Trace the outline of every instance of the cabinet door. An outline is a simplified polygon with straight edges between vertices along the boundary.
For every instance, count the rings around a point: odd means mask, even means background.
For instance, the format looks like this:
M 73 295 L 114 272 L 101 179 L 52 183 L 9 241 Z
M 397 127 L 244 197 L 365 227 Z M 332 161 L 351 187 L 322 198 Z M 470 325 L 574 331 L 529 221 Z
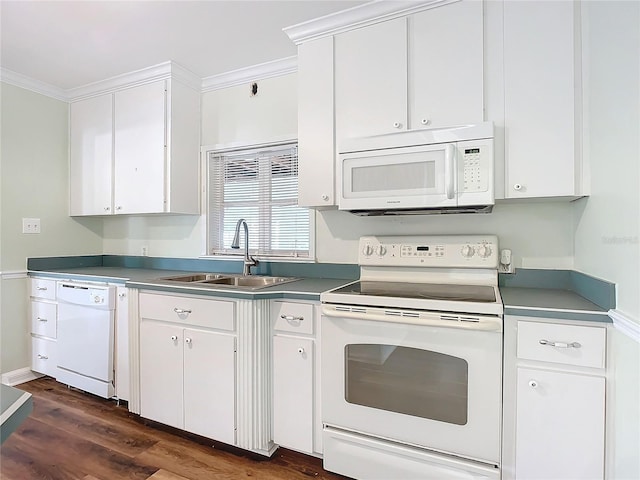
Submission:
M 505 108 L 505 198 L 516 198 L 560 196 L 571 196 L 576 194 L 576 167 L 577 163 L 575 110 L 576 80 L 574 11 L 575 5 L 573 1 L 560 0 L 551 2 L 525 1 L 504 1 L 504 72 Z
M 460 125 L 483 122 L 483 2 L 472 0 L 464 0 L 423 11 L 409 17 L 409 48 L 408 52 L 409 80 L 409 128 L 413 129 Z
M 115 142 L 114 201 L 116 214 L 147 213 L 163 213 L 165 206 L 165 186 L 166 142 L 165 131 L 166 93 L 164 80 L 115 92 Z
M 519 368 L 517 375 L 516 458 L 516 476 L 519 480 L 532 479 L 591 479 L 604 478 L 604 421 L 605 379 L 601 377 Z
M 313 407 L 314 403 L 313 388 L 314 344 L 313 340 L 293 337 L 279 336 L 273 336 L 273 379 L 274 443 L 310 454 L 313 450 L 314 428 Z
M 184 330 L 184 429 L 194 433 L 230 444 L 235 444 L 235 337 L 226 334 L 189 329 Z
M 394 132 L 406 129 L 407 117 L 407 21 L 405 17 L 335 35 L 335 104 L 337 148 L 340 152 L 340 141 L 345 138 L 366 136 Z
M 301 44 L 298 48 L 298 154 L 299 158 L 298 173 L 298 206 L 319 207 L 336 205 L 335 192 L 334 98 L 334 58 L 333 37 L 326 37 Z
M 115 366 L 116 370 L 115 379 L 115 383 L 116 395 L 119 399 L 128 401 L 130 393 L 129 354 L 129 336 L 128 289 L 125 287 L 117 287 L 117 301 L 115 314 L 116 332 L 116 345 Z
M 183 394 L 182 390 L 183 380 L 183 337 L 182 328 L 143 319 L 140 326 L 140 412 L 141 416 L 178 428 L 183 428 Z
M 70 216 L 112 214 L 112 204 L 113 102 L 113 95 L 109 94 L 75 102 L 70 105 Z

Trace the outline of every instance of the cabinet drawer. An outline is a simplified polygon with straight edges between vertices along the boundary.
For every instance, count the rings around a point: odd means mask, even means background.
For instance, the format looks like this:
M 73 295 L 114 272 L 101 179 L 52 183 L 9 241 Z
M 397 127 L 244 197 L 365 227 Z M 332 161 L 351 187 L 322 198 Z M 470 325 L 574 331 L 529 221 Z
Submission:
M 52 338 L 56 338 L 57 312 L 57 305 L 53 303 L 49 303 L 33 301 L 31 303 L 31 333 Z
M 274 319 L 274 329 L 278 331 L 292 332 L 310 335 L 314 333 L 314 308 L 313 304 L 305 303 L 288 302 L 274 301 L 272 307 L 272 316 Z
M 35 298 L 54 300 L 56 299 L 56 280 L 37 278 L 30 278 L 30 295 Z
M 235 310 L 235 302 L 192 297 L 141 293 L 140 298 L 140 314 L 141 318 L 151 319 L 183 324 L 231 331 L 235 330 L 234 314 Z
M 32 337 L 32 370 L 36 372 L 51 376 L 55 378 L 57 377 L 57 344 L 55 340 Z
M 517 358 L 580 366 L 600 368 L 604 368 L 605 364 L 606 338 L 606 328 L 519 321 L 517 337 Z

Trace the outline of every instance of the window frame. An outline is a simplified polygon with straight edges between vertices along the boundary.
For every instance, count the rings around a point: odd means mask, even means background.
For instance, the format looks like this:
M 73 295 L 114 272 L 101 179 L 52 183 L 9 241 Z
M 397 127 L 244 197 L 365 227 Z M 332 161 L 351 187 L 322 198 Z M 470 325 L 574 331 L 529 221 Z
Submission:
M 218 155 L 243 150 L 256 150 L 284 146 L 299 143 L 296 137 L 283 137 L 273 141 L 251 144 L 237 142 L 226 144 L 209 145 L 201 147 L 201 187 L 202 229 L 203 253 L 200 258 L 241 261 L 244 257 L 244 238 L 241 239 L 241 247 L 237 253 L 210 253 L 212 248 L 210 235 L 212 218 L 209 209 L 211 202 L 209 188 L 210 182 L 209 159 L 212 154 Z M 307 209 L 309 214 L 309 245 L 308 256 L 303 257 L 268 255 L 255 253 L 250 248 L 249 253 L 258 260 L 297 263 L 316 263 L 315 247 L 316 227 L 316 210 L 308 207 L 300 207 Z

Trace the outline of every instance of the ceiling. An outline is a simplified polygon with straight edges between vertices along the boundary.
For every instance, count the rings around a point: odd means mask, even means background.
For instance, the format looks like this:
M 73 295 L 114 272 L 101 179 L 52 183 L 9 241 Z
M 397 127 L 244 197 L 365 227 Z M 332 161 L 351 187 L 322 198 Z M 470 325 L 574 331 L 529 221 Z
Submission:
M 295 55 L 296 48 L 282 28 L 352 7 L 367 2 L 351 0 L 300 0 L 278 1 L 273 0 L 251 1 L 236 0 L 108 1 L 12 1 L 0 0 L 0 67 L 63 90 L 70 89 L 172 60 L 203 78 Z

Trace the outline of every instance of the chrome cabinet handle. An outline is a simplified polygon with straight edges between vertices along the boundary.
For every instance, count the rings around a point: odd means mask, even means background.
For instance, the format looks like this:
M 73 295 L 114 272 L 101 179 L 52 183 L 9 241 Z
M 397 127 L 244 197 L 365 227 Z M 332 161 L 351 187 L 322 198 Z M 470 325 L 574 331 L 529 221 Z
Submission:
M 422 118 L 421 120 L 421 124 L 424 125 L 429 125 L 431 123 L 429 119 L 425 118 Z
M 394 122 L 393 125 L 394 128 L 398 129 L 402 128 L 402 123 L 400 122 Z
M 532 388 L 537 388 L 538 386 L 538 382 L 535 380 L 530 380 L 528 383 L 528 385 Z
M 192 310 L 188 309 L 183 309 L 175 307 L 173 311 L 179 315 L 184 314 L 191 314 L 192 312 Z
M 185 338 L 185 343 L 190 344 L 192 343 L 192 339 L 190 338 Z
M 48 356 L 40 354 L 37 355 L 38 359 L 47 360 L 48 358 Z
M 119 211 L 122 210 L 122 206 L 117 206 L 116 209 L 117 210 Z
M 540 341 L 539 339 L 539 344 L 553 347 L 562 348 L 581 348 L 581 344 L 578 342 L 573 342 L 569 343 L 563 342 L 556 342 L 545 340 L 546 339 L 541 339 Z
M 172 341 L 177 341 L 178 337 L 176 335 L 172 335 L 171 338 Z
M 41 291 L 45 291 L 49 288 L 45 287 L 37 286 L 39 287 L 36 287 L 37 290 Z
M 48 319 L 40 317 L 37 317 L 37 320 L 41 322 L 47 322 L 48 320 Z
M 305 352 L 304 348 L 300 347 L 297 350 L 298 353 L 302 355 L 302 354 L 306 353 Z
M 281 316 L 280 314 L 280 318 L 285 320 L 288 321 L 303 321 L 305 317 L 301 316 L 297 316 L 289 315 L 282 314 Z

